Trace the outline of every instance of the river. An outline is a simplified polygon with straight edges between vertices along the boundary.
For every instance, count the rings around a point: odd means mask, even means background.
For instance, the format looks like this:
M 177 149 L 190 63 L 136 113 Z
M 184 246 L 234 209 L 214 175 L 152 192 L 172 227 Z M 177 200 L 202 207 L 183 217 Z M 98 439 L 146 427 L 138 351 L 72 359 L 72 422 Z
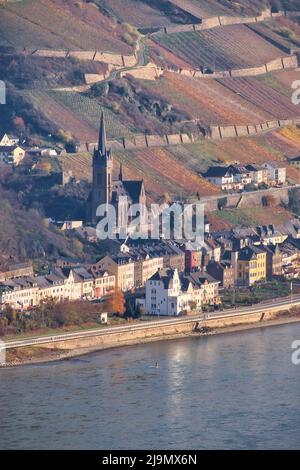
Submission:
M 0 370 L 0 449 L 233 449 L 300 449 L 300 366 L 293 365 L 291 359 L 293 340 L 300 340 L 300 323 L 201 338 L 197 337 L 174 341 L 160 342 L 104 351 L 68 361 Z M 157 361 L 160 368 L 154 367 Z

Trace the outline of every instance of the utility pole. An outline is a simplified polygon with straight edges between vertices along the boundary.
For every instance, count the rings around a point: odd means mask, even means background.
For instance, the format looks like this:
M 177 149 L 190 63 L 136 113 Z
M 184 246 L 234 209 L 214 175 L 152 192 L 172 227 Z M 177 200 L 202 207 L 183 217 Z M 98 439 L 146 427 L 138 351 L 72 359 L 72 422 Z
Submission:
M 291 279 L 290 293 L 291 291 L 291 303 L 292 305 L 293 293 L 293 282 Z

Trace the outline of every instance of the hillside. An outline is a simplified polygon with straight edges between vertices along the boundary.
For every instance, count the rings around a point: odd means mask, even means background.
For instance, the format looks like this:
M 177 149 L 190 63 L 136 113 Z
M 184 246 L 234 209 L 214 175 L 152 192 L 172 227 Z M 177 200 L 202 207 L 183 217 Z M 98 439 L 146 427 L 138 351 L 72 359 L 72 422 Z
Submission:
M 218 189 L 203 179 L 200 173 L 205 172 L 209 166 L 239 162 L 243 164 L 252 163 L 262 163 L 268 160 L 276 160 L 281 161 L 287 156 L 294 156 L 300 148 L 300 129 L 290 128 L 250 138 L 239 138 L 213 142 L 208 141 L 191 144 L 174 146 L 166 148 L 159 147 L 146 149 L 128 150 L 114 149 L 114 154 L 116 161 L 122 161 L 126 177 L 143 178 L 150 198 L 154 201 L 158 201 L 166 191 L 173 197 L 181 197 L 195 196 L 198 192 L 200 196 L 214 195 L 219 193 Z M 60 158 L 60 162 L 65 170 L 72 170 L 76 178 L 85 179 L 91 182 L 91 155 L 87 153 L 65 155 Z M 292 183 L 299 183 L 299 171 L 287 165 L 287 176 Z
M 23 0 L 16 3 L 10 3 L 0 6 L 0 46 L 21 49 L 25 48 L 32 49 L 38 48 L 61 49 L 89 49 L 127 53 L 133 52 L 131 46 L 126 43 L 123 36 L 126 31 L 122 26 L 106 15 L 102 13 L 95 3 L 82 1 L 68 0 L 68 2 L 61 0 Z
M 0 107 L 0 131 L 16 131 L 16 117 L 22 118 L 26 132 L 33 140 L 64 145 L 70 141 L 79 143 L 81 153 L 61 157 L 61 164 L 81 179 L 90 179 L 90 158 L 85 152 L 86 144 L 96 143 L 100 110 L 105 110 L 108 137 L 112 142 L 117 160 L 123 160 L 128 176 L 144 178 L 149 196 L 155 201 L 166 191 L 175 196 L 206 195 L 218 193 L 218 189 L 205 181 L 200 174 L 210 166 L 238 161 L 242 163 L 261 162 L 272 159 L 285 160 L 290 181 L 295 183 L 299 178 L 297 170 L 289 167 L 286 159 L 300 151 L 300 142 L 298 124 L 300 117 L 299 107 L 291 102 L 292 83 L 297 79 L 299 62 L 295 50 L 300 39 L 299 18 L 296 14 L 288 17 L 282 11 L 276 17 L 264 9 L 270 6 L 267 1 L 191 0 L 162 1 L 148 0 L 100 0 L 93 1 L 27 0 L 2 5 L 0 19 L 0 42 L 3 47 L 0 57 L 0 78 L 6 82 L 9 91 L 6 105 Z M 192 25 L 215 15 L 225 15 L 229 22 L 234 18 L 238 24 L 205 23 L 202 30 L 193 30 Z M 283 7 L 292 10 L 299 7 L 299 2 L 272 1 L 273 12 Z M 48 49 L 48 57 L 40 57 L 26 50 L 21 52 L 20 47 L 32 50 L 37 47 Z M 75 57 L 68 54 L 67 49 L 83 51 L 87 55 Z M 118 55 L 97 55 L 94 51 L 113 52 Z M 60 49 L 64 49 L 63 56 L 50 57 Z M 86 77 L 93 77 L 96 83 L 89 85 Z M 134 26 L 140 27 L 144 34 L 139 36 Z M 172 31 L 167 28 L 175 26 L 184 29 Z M 124 55 L 131 58 L 129 64 L 125 62 Z M 246 24 L 246 15 L 250 15 L 251 22 Z M 162 147 L 162 141 L 169 143 Z

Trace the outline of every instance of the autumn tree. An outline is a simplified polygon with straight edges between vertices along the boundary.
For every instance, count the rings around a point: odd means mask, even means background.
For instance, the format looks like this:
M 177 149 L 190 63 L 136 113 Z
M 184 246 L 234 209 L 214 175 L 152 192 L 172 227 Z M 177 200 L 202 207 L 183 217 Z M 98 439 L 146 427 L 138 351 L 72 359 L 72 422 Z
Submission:
M 119 289 L 117 289 L 106 299 L 105 304 L 105 309 L 108 313 L 112 313 L 117 314 L 121 316 L 123 316 L 126 310 L 126 305 L 125 298 L 123 292 Z
M 25 128 L 25 124 L 23 118 L 21 116 L 17 116 L 13 119 L 13 123 L 16 129 L 20 130 L 24 130 Z

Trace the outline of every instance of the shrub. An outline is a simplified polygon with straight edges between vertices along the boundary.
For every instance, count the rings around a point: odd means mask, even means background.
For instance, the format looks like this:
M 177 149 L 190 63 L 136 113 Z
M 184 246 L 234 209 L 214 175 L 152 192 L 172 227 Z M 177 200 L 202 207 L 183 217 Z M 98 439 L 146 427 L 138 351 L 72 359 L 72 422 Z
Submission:
M 126 33 L 125 32 L 122 36 L 122 38 L 127 45 L 128 43 L 128 45 L 133 47 L 134 46 L 136 41 L 135 40 L 130 34 Z
M 91 97 L 94 97 L 107 96 L 109 92 L 109 84 L 106 82 L 100 82 L 92 85 L 90 89 L 90 93 Z

